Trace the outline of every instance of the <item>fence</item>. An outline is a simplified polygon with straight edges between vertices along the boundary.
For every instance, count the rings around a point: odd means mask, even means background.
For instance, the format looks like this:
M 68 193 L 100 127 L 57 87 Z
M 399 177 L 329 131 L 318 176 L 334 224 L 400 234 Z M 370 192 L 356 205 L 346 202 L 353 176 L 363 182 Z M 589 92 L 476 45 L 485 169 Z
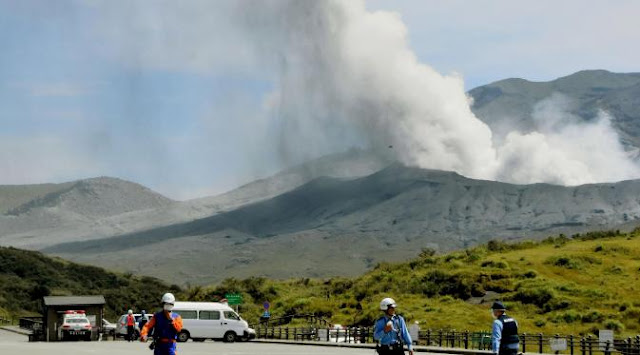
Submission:
M 41 317 L 23 317 L 19 319 L 19 326 L 20 328 L 34 331 L 34 332 L 43 330 L 42 329 L 43 323 L 43 318 Z
M 311 325 L 326 326 L 328 325 L 328 321 L 321 317 L 317 316 L 313 314 L 298 314 L 294 315 L 290 315 L 276 318 L 260 318 L 260 325 L 264 326 L 273 327 L 285 325 L 290 323 L 296 319 L 305 319 L 306 323 Z
M 0 326 L 9 325 L 11 325 L 13 323 L 11 319 L 7 319 L 1 316 L 0 317 Z
M 565 353 L 573 355 L 591 355 L 595 354 L 614 355 L 618 354 L 627 355 L 640 355 L 640 335 L 611 341 L 601 342 L 598 337 L 590 336 L 582 337 L 570 335 L 556 335 L 532 334 L 522 333 L 520 337 L 520 351 L 527 353 Z M 320 341 L 342 343 L 374 343 L 373 336 L 373 327 L 350 327 L 338 329 L 320 327 L 271 327 L 257 327 L 256 332 L 257 338 L 262 339 L 297 340 Z M 458 348 L 474 350 L 491 350 L 491 336 L 489 332 L 473 332 L 465 331 L 461 332 L 440 330 L 438 331 L 426 330 L 418 332 L 418 339 L 413 339 L 416 344 L 421 345 L 448 348 Z

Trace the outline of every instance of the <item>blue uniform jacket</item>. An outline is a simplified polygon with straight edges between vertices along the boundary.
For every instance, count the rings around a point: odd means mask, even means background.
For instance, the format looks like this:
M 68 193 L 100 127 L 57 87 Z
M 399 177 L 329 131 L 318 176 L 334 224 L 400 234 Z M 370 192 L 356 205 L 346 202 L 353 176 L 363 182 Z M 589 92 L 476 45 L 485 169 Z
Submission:
M 402 316 L 395 315 L 391 318 L 385 315 L 376 321 L 374 329 L 374 339 L 384 345 L 390 345 L 398 343 L 401 339 L 403 343 L 407 345 L 410 351 L 412 348 L 412 340 L 407 328 L 406 323 Z M 393 329 L 385 334 L 384 328 L 387 322 L 391 319 L 393 323 Z

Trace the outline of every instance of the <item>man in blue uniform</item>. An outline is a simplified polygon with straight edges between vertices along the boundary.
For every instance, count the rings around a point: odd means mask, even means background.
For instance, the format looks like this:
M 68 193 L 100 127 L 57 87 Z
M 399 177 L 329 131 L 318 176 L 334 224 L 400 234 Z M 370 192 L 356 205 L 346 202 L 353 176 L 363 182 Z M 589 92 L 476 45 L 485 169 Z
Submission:
M 500 355 L 517 355 L 519 347 L 518 324 L 515 319 L 506 315 L 506 307 L 500 302 L 495 302 L 492 306 L 491 310 L 494 318 L 491 341 L 492 345 L 492 353 Z
M 153 337 L 155 342 L 154 355 L 176 355 L 176 342 L 178 333 L 182 330 L 182 317 L 176 313 L 172 312 L 175 301 L 174 295 L 170 293 L 166 293 L 162 298 L 163 310 L 154 314 L 154 315 L 141 331 L 141 341 L 146 342 L 149 332 L 153 330 Z
M 412 340 L 407 328 L 406 323 L 403 317 L 395 314 L 396 304 L 394 300 L 390 298 L 384 298 L 380 304 L 380 309 L 384 312 L 384 316 L 376 321 L 374 329 L 374 339 L 378 342 L 377 349 L 378 354 L 383 355 L 404 355 L 403 344 L 406 344 L 410 355 L 413 355 L 412 344 Z

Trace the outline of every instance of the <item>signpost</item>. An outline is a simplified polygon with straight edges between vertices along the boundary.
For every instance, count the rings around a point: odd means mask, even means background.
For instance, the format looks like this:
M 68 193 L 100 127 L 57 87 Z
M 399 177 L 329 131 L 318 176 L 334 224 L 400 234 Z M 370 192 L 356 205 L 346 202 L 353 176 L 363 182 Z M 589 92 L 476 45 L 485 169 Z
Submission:
M 556 353 L 560 351 L 564 351 L 567 350 L 567 340 L 564 338 L 553 338 L 549 340 L 550 344 L 551 350 Z
M 242 295 L 237 293 L 229 293 L 224 295 L 227 300 L 227 303 L 230 305 L 239 305 L 243 303 Z
M 236 312 L 239 313 L 238 306 L 243 303 L 243 299 L 241 294 L 237 293 L 228 293 L 224 295 L 226 296 L 225 297 L 229 306 L 235 305 Z
M 268 322 L 271 316 L 271 314 L 269 310 L 270 306 L 270 304 L 267 300 L 263 303 L 264 311 L 261 317 L 261 323 L 267 323 L 268 325 Z
M 599 330 L 599 340 L 600 350 L 607 351 L 611 351 L 613 350 L 614 338 L 614 334 L 613 330 Z

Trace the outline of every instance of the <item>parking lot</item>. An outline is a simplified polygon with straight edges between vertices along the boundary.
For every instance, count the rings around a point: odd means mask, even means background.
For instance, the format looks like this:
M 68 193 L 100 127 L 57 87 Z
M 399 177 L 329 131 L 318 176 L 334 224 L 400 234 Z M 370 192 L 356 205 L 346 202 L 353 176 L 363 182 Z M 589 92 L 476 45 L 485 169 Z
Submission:
M 26 336 L 13 333 L 0 329 L 0 346 L 3 354 L 38 355 L 65 354 L 78 354 L 111 355 L 115 354 L 124 355 L 144 354 L 149 355 L 154 353 L 148 349 L 147 344 L 138 343 L 129 343 L 125 341 L 118 341 L 86 342 L 82 341 L 74 342 L 37 342 L 29 343 Z M 370 355 L 374 353 L 372 349 L 327 348 L 320 346 L 290 345 L 258 343 L 257 342 L 239 343 L 208 342 L 198 343 L 190 341 L 186 343 L 178 343 L 178 354 L 183 355 L 202 355 L 207 354 L 232 355 L 325 355 L 329 353 L 333 355 Z

